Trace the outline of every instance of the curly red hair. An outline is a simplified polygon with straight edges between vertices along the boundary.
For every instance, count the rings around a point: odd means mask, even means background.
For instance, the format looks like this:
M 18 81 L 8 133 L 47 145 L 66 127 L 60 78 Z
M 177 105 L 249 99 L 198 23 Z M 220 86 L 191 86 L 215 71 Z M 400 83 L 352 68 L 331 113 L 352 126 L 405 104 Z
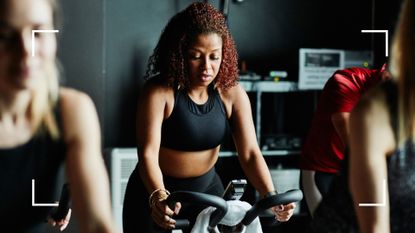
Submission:
M 237 53 L 234 41 L 227 27 L 224 16 L 211 5 L 206 3 L 199 2 L 195 2 L 182 11 L 172 17 L 164 29 L 154 50 L 153 55 L 149 58 L 147 70 L 145 78 L 150 78 L 157 74 L 161 74 L 162 79 L 166 81 L 168 85 L 174 87 L 179 86 L 182 88 L 187 88 L 189 84 L 188 74 L 185 59 L 185 55 L 188 48 L 197 35 L 203 34 L 216 33 L 222 38 L 222 62 L 217 76 L 215 80 L 216 86 L 222 89 L 228 89 L 236 84 L 238 77 Z

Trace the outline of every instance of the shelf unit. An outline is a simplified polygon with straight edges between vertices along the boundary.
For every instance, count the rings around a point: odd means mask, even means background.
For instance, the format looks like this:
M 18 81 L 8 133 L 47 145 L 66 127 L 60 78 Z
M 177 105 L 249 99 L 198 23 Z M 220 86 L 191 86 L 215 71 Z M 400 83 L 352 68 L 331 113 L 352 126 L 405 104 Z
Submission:
M 255 123 L 255 128 L 258 142 L 261 143 L 261 122 L 262 100 L 262 93 L 281 93 L 294 92 L 298 91 L 298 82 L 284 81 L 249 81 L 243 80 L 239 82 L 239 83 L 246 92 L 254 92 L 256 97 L 256 103 L 255 116 L 256 120 Z M 262 153 L 265 156 L 278 156 L 297 155 L 301 152 L 298 150 L 263 150 Z M 218 156 L 225 157 L 233 156 L 238 155 L 236 151 L 221 151 Z
M 256 92 L 256 109 L 255 113 L 256 117 L 255 127 L 257 135 L 258 142 L 261 142 L 261 122 L 262 100 L 262 93 L 279 93 L 294 92 L 298 91 L 298 82 L 282 81 L 240 81 L 239 84 L 248 92 Z

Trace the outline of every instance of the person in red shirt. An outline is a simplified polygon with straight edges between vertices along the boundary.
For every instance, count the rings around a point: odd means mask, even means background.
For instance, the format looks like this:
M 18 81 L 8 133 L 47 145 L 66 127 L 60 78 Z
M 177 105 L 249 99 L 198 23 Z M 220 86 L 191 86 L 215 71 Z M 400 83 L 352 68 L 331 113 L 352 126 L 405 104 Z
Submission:
M 300 157 L 300 167 L 302 170 L 302 184 L 305 197 L 311 216 L 323 197 L 328 191 L 331 183 L 336 174 L 340 170 L 341 162 L 344 157 L 344 152 L 348 141 L 349 129 L 348 129 L 350 113 L 359 100 L 362 94 L 388 76 L 383 65 L 382 69 L 350 68 L 336 71 L 330 79 L 326 83 L 322 91 L 314 117 Z

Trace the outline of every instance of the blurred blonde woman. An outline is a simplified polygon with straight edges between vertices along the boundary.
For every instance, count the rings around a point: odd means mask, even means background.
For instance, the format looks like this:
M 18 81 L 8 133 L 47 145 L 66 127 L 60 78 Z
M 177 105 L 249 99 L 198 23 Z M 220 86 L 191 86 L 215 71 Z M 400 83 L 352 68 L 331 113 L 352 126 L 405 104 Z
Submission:
M 51 203 L 55 201 L 54 191 L 56 187 L 58 171 L 61 164 L 66 163 L 66 174 L 71 185 L 71 192 L 75 212 L 78 216 L 82 232 L 115 232 L 112 222 L 107 174 L 101 157 L 100 130 L 95 107 L 88 96 L 78 91 L 58 86 L 58 72 L 56 64 L 56 53 L 57 45 L 55 33 L 35 33 L 35 56 L 31 55 L 32 43 L 32 30 L 56 29 L 57 3 L 53 0 L 0 0 L 0 229 L 6 229 L 10 232 L 44 232 L 45 223 L 51 208 L 32 206 L 31 191 L 32 179 L 35 180 L 35 203 Z M 64 221 L 56 223 L 63 227 L 68 223 Z
M 341 174 L 333 183 L 327 195 L 323 199 L 317 209 L 307 232 L 320 233 L 358 233 L 405 233 L 414 232 L 415 226 L 415 144 L 413 140 L 415 115 L 415 9 L 414 0 L 404 0 L 393 41 L 390 69 L 393 78 L 378 85 L 365 94 L 351 113 L 350 122 L 350 154 L 344 161 Z
M 391 72 L 394 80 L 375 90 L 362 101 L 351 117 L 351 129 L 350 184 L 361 233 L 378 232 L 397 232 L 401 233 L 414 231 L 415 227 L 415 149 L 414 135 L 415 107 L 415 5 L 414 0 L 404 0 L 399 20 L 395 34 L 392 49 Z M 361 203 L 382 203 L 382 207 L 364 207 L 357 205 Z

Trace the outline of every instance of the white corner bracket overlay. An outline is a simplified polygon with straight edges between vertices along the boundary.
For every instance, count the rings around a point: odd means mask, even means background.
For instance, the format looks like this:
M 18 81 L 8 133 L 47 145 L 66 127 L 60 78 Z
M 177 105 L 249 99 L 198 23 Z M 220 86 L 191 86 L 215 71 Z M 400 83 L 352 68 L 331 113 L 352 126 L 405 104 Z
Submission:
M 32 179 L 32 206 L 41 206 L 45 207 L 46 206 L 52 207 L 56 207 L 60 204 L 56 203 L 35 203 L 35 181 L 36 180 Z
M 388 35 L 388 30 L 361 30 L 362 33 L 384 33 L 385 35 L 385 56 L 388 57 L 388 48 L 389 50 L 388 46 L 389 42 L 388 41 L 389 36 Z
M 31 44 L 32 48 L 31 53 L 32 57 L 35 56 L 35 34 L 38 33 L 57 33 L 60 31 L 58 30 L 32 30 L 31 39 Z
M 382 203 L 359 203 L 359 207 L 384 207 L 386 204 L 386 190 L 387 192 L 386 187 L 387 189 L 386 184 L 386 179 L 383 179 L 383 190 L 382 190 L 383 192 Z

